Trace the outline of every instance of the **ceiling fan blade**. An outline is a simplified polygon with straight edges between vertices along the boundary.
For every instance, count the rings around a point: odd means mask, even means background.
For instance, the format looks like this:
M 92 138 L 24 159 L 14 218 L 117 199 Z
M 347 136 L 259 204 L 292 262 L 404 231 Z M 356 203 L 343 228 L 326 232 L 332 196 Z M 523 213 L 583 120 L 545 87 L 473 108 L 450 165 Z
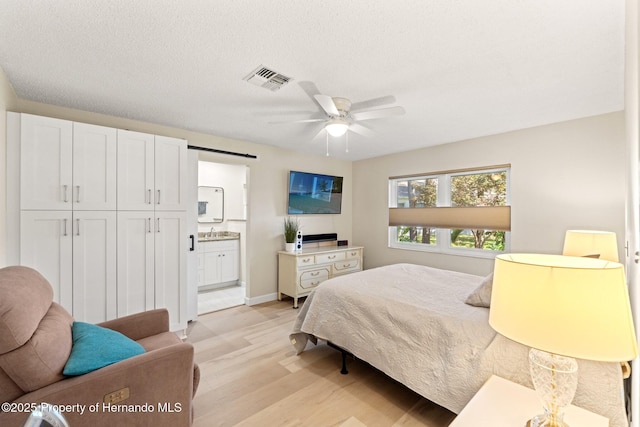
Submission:
M 319 122 L 323 122 L 327 120 L 326 118 L 319 118 L 315 119 L 308 119 L 298 120 L 278 121 L 273 121 L 267 122 L 270 124 L 276 124 L 297 123 L 304 123 Z
M 352 123 L 349 127 L 349 130 L 353 132 L 362 136 L 368 137 L 372 137 L 375 136 L 375 132 L 374 132 L 368 128 L 360 124 L 356 123 Z
M 320 92 L 316 86 L 315 83 L 308 81 L 301 81 L 297 83 L 311 99 L 315 100 L 314 96 L 320 94 Z
M 387 96 L 372 99 L 358 102 L 351 104 L 351 111 L 353 112 L 359 110 L 367 109 L 383 105 L 395 103 L 396 101 L 395 97 L 391 95 Z
M 401 115 L 405 113 L 404 107 L 397 106 L 395 107 L 385 108 L 381 109 L 364 111 L 350 114 L 354 120 L 367 120 L 371 119 L 382 118 L 397 115 Z
M 314 97 L 319 104 L 328 115 L 333 116 L 339 116 L 339 112 L 333 100 L 330 96 L 319 94 L 314 95 Z

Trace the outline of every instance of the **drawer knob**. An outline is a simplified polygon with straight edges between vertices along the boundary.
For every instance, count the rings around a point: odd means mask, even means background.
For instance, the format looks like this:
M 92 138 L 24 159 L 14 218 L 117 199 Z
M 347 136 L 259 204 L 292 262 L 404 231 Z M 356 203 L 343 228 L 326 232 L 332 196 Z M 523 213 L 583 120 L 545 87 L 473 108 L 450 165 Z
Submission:
M 332 259 L 336 258 L 336 255 L 332 255 L 327 257 L 330 259 Z

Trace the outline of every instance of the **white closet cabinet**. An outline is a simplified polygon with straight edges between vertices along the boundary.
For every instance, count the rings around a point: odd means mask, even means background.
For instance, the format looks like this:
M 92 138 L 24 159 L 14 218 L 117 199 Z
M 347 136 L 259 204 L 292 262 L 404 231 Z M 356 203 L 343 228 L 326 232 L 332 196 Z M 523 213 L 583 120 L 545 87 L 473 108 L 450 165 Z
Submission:
M 54 300 L 59 303 L 73 315 L 75 320 L 95 323 L 116 318 L 116 246 L 114 237 L 116 232 L 116 211 L 33 211 L 21 212 L 21 264 L 35 268 L 48 279 L 54 290 Z
M 54 294 L 54 299 L 71 313 L 73 312 L 72 259 L 72 233 L 71 229 L 72 211 L 21 211 L 20 216 L 20 264 L 34 268 L 40 272 L 52 285 Z
M 22 210 L 116 210 L 116 130 L 111 128 L 71 122 L 63 120 L 23 114 L 21 118 L 21 139 L 20 143 L 21 161 L 20 194 Z
M 187 148 L 184 140 L 123 130 L 118 130 L 118 210 L 153 210 L 182 211 L 186 210 L 187 172 Z
M 15 262 L 36 268 L 50 281 L 54 289 L 55 300 L 71 312 L 76 320 L 94 323 L 137 312 L 162 307 L 169 309 L 171 329 L 175 331 L 186 328 L 186 261 L 187 247 L 186 212 L 187 144 L 184 140 L 12 112 L 7 114 L 8 206 L 8 247 L 21 255 Z
M 118 248 L 117 253 L 118 277 L 117 282 L 118 294 L 117 313 L 118 317 L 154 308 L 167 308 L 170 313 L 171 330 L 185 329 L 187 324 L 186 301 L 187 295 L 186 286 L 179 286 L 175 284 L 186 284 L 186 255 L 187 249 L 186 222 L 186 212 L 172 211 L 164 212 L 118 211 Z

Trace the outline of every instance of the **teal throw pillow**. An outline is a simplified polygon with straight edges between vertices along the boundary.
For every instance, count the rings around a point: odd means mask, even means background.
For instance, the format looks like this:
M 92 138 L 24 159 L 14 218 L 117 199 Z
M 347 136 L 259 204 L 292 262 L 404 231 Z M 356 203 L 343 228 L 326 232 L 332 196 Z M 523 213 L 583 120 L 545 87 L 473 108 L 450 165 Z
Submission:
M 63 374 L 69 376 L 82 375 L 128 358 L 142 354 L 146 351 L 141 345 L 118 332 L 96 325 L 83 322 L 74 322 L 72 326 L 72 334 L 73 342 L 70 356 L 63 370 Z

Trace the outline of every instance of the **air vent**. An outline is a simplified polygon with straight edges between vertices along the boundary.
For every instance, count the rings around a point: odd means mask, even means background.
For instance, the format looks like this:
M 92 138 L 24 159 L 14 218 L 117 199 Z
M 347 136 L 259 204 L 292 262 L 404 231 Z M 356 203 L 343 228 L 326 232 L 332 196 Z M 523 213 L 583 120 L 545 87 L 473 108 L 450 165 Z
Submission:
M 246 77 L 243 79 L 250 83 L 268 89 L 275 92 L 288 83 L 292 79 L 268 68 L 261 65 Z

